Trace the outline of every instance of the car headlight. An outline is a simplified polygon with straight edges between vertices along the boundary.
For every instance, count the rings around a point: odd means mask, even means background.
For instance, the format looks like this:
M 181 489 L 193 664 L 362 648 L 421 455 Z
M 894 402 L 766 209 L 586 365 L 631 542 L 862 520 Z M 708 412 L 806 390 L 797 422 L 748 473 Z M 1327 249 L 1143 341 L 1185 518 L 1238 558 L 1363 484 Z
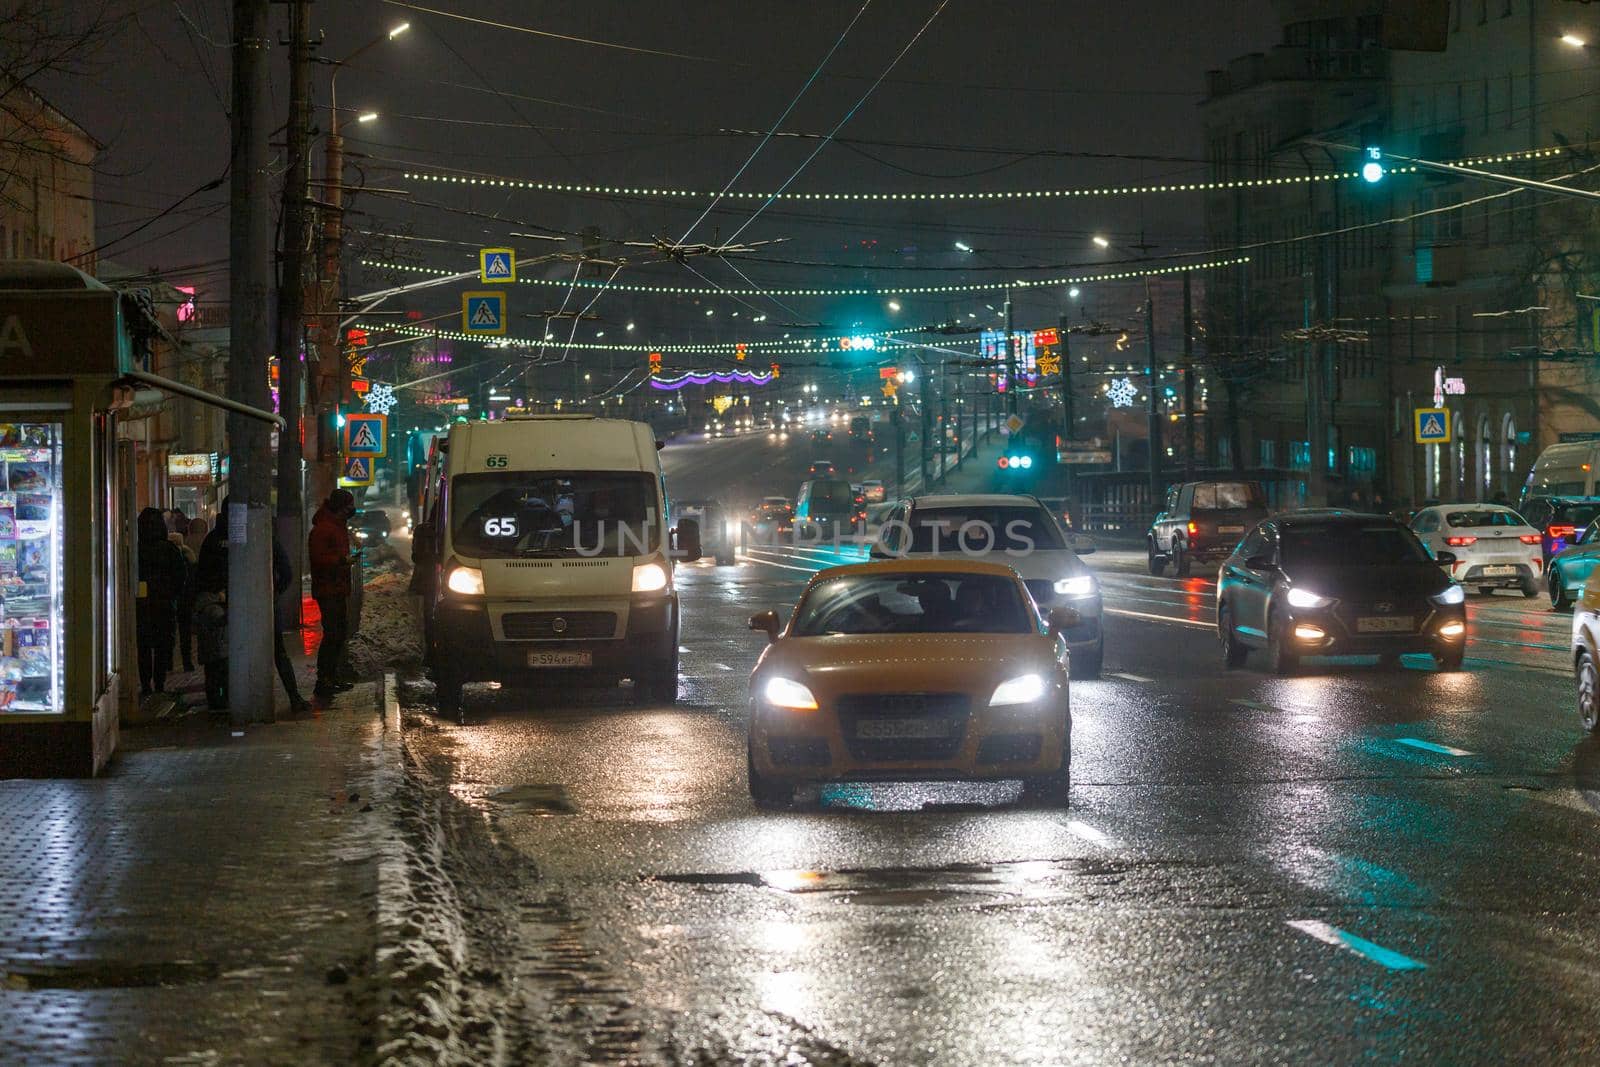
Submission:
M 1465 592 L 1463 587 L 1457 584 L 1453 584 L 1445 590 L 1432 598 L 1435 603 L 1443 606 L 1458 605 L 1464 603 L 1465 597 Z
M 775 676 L 767 680 L 762 693 L 769 704 L 779 708 L 804 711 L 817 710 L 818 704 L 815 697 L 808 687 L 798 682 L 779 676 Z
M 667 570 L 659 563 L 650 562 L 635 566 L 632 575 L 632 591 L 636 593 L 660 591 L 669 585 L 669 576 Z
M 363 541 L 368 539 L 369 535 L 368 531 L 364 530 L 355 530 L 355 536 L 356 538 Z
M 447 580 L 447 589 L 458 594 L 479 596 L 483 595 L 485 590 L 482 570 L 464 566 L 457 566 L 450 571 Z
M 1053 586 L 1055 593 L 1064 597 L 1083 597 L 1093 595 L 1096 590 L 1096 581 L 1092 575 L 1080 575 L 1056 580 Z
M 989 702 L 990 707 L 1032 703 L 1041 699 L 1046 693 L 1046 684 L 1043 678 L 1034 672 L 1006 680 L 996 688 Z
M 1291 606 L 1299 608 L 1316 608 L 1325 607 L 1332 603 L 1332 599 L 1317 594 L 1305 589 L 1296 588 L 1290 590 L 1287 595 L 1288 602 Z

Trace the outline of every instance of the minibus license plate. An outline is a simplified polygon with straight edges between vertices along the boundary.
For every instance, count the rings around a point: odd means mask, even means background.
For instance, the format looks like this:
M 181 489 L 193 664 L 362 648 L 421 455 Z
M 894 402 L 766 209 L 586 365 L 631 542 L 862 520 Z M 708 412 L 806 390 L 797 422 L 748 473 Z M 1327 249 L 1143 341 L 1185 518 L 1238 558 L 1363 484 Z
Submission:
M 528 652 L 528 665 L 535 668 L 546 667 L 592 667 L 592 651 L 543 651 L 537 650 Z

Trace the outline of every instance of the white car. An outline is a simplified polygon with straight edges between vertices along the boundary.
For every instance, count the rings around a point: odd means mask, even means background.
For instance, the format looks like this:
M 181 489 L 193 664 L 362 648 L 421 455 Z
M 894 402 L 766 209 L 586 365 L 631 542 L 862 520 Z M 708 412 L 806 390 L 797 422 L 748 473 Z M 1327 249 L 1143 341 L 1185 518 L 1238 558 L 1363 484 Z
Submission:
M 1529 599 L 1541 592 L 1543 564 L 1540 532 L 1528 524 L 1515 510 L 1502 505 L 1469 503 L 1431 506 L 1418 511 L 1411 520 L 1411 529 L 1433 555 L 1448 551 L 1456 560 L 1448 568 L 1450 576 L 1461 584 L 1487 596 L 1499 588 L 1519 589 Z
M 1001 563 L 1017 571 L 1044 617 L 1056 606 L 1074 609 L 1081 621 L 1064 632 L 1071 656 L 1071 678 L 1098 678 L 1103 662 L 1102 600 L 1099 579 L 1078 557 L 1094 550 L 1093 542 L 1066 531 L 1048 508 L 1032 495 L 974 495 L 923 496 L 897 502 L 885 517 L 870 553 L 874 559 L 951 557 Z

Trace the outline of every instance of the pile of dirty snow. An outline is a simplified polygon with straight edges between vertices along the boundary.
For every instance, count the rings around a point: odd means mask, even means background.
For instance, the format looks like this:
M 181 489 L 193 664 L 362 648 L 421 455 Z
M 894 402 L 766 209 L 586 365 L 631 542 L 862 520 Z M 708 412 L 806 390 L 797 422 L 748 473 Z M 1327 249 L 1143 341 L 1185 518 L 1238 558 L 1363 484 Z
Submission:
M 409 568 L 402 566 L 369 571 L 365 586 L 359 629 L 350 639 L 349 656 L 352 667 L 362 677 L 370 677 L 386 670 L 413 671 L 419 667 L 422 659 L 421 631 L 415 612 L 414 598 L 409 591 Z

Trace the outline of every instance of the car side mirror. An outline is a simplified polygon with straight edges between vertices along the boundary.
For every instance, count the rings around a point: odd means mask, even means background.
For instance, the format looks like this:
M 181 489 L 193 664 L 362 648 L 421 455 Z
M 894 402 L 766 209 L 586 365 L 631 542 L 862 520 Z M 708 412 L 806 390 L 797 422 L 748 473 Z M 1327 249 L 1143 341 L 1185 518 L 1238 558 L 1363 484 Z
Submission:
M 696 519 L 681 519 L 675 528 L 676 550 L 676 558 L 682 562 L 691 562 L 701 559 L 704 554 L 702 546 L 700 526 Z
M 1249 557 L 1245 564 L 1248 569 L 1259 571 L 1268 571 L 1277 570 L 1276 565 L 1270 555 L 1263 554 Z
M 1458 562 L 1458 558 L 1455 553 L 1448 551 L 1442 550 L 1435 553 L 1435 562 L 1442 567 L 1452 566 Z
M 1060 636 L 1066 631 L 1080 625 L 1082 621 L 1081 613 L 1074 609 L 1063 607 L 1058 607 L 1051 610 L 1048 617 L 1049 632 L 1053 636 Z
M 1093 539 L 1085 535 L 1079 534 L 1072 534 L 1072 546 L 1074 553 L 1081 556 L 1094 553 L 1097 547 Z
M 782 627 L 782 622 L 777 611 L 770 609 L 751 616 L 748 623 L 750 630 L 765 632 L 768 636 L 769 643 L 777 641 Z

